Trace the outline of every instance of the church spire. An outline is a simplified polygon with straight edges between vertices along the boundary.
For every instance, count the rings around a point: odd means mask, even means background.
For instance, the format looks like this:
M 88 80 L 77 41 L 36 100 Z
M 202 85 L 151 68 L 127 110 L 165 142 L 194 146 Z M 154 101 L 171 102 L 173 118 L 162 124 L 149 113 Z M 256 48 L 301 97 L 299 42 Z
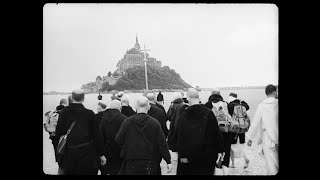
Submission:
M 140 46 L 138 42 L 138 37 L 136 32 L 136 42 L 134 46 L 134 48 L 137 48 L 135 49 L 140 50 Z

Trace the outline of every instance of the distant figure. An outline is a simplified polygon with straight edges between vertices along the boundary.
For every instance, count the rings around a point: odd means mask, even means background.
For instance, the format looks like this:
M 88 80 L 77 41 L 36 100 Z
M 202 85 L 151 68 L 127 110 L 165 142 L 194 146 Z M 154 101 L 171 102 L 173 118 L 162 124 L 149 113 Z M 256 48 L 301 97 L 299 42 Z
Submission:
M 229 167 L 233 168 L 235 167 L 234 164 L 234 159 L 236 154 L 238 154 L 241 156 L 243 155 L 245 162 L 244 168 L 247 168 L 249 164 L 249 160 L 247 154 L 245 146 L 245 133 L 238 133 L 230 132 L 231 134 L 231 149 L 230 154 L 232 165 Z M 229 98 L 230 101 L 231 99 L 231 102 L 229 102 L 228 107 L 229 114 L 232 116 L 234 112 L 234 108 L 236 104 L 240 104 L 240 101 L 241 100 L 237 99 L 237 94 L 233 93 L 230 93 Z M 241 101 L 241 103 L 245 108 L 247 112 L 249 110 L 249 106 L 245 101 Z M 239 138 L 239 142 L 238 144 L 238 140 Z M 237 149 L 237 151 L 234 150 Z
M 97 175 L 98 171 L 98 167 L 97 158 L 100 157 L 101 163 L 103 165 L 107 162 L 103 154 L 103 144 L 101 135 L 99 127 L 97 122 L 95 119 L 95 113 L 91 110 L 85 108 L 82 103 L 84 102 L 85 95 L 83 90 L 79 89 L 72 92 L 72 103 L 67 107 L 62 110 L 57 124 L 56 133 L 57 137 L 59 137 L 66 134 L 72 123 L 75 121 L 74 127 L 68 136 L 68 139 L 62 161 L 62 170 L 65 175 L 71 175 L 86 174 Z
M 199 103 L 199 93 L 195 88 L 190 88 L 187 93 L 187 97 L 189 102 L 190 107 L 186 108 L 179 119 L 178 123 L 177 134 L 177 142 L 178 160 L 177 175 L 213 175 L 215 168 L 217 158 L 223 155 L 224 151 L 223 140 L 216 118 L 212 111 L 203 105 Z
M 122 109 L 121 108 L 121 113 L 128 117 L 129 117 L 136 114 L 136 113 L 129 104 L 129 100 L 127 96 L 128 95 L 123 95 L 121 99 Z
M 102 96 L 99 92 L 98 99 L 98 100 L 102 100 Z
M 163 95 L 160 90 L 157 96 L 157 102 L 162 105 L 164 104 L 164 100 Z
M 229 164 L 230 160 L 231 142 L 232 141 L 231 132 L 228 132 L 228 126 L 231 119 L 231 116 L 228 111 L 228 106 L 227 102 L 225 102 L 220 94 L 220 90 L 218 89 L 214 89 L 211 93 L 207 103 L 205 105 L 207 108 L 212 109 L 217 119 L 219 120 L 218 123 L 219 125 L 219 122 L 225 123 L 225 128 L 221 131 L 223 138 L 225 155 L 222 162 L 221 167 L 217 168 L 222 168 L 223 172 L 223 175 L 229 175 Z
M 279 169 L 278 150 L 278 143 L 279 145 L 278 138 L 279 134 L 278 125 L 278 106 L 277 91 L 275 86 L 270 84 L 266 87 L 265 92 L 267 96 L 265 100 L 258 105 L 254 118 L 248 132 L 247 133 L 248 141 L 247 143 L 249 147 L 251 147 L 252 141 L 258 131 L 259 127 L 262 135 L 260 143 L 262 143 L 263 154 L 267 171 L 267 175 L 273 175 L 277 174 Z
M 158 120 L 161 126 L 163 132 L 166 138 L 167 138 L 168 134 L 168 131 L 166 123 L 167 121 L 166 115 L 165 111 L 164 111 L 156 106 L 156 98 L 154 93 L 148 93 L 146 96 L 149 101 L 150 105 L 150 108 L 147 114 L 154 118 Z
M 137 110 L 137 114 L 132 116 L 125 119 L 118 132 L 115 139 L 118 144 L 122 146 L 121 154 L 124 160 L 124 163 L 119 173 L 121 175 L 142 175 L 140 174 L 149 175 L 161 175 L 161 170 L 160 163 L 163 157 L 167 164 L 167 172 L 170 173 L 172 169 L 170 153 L 169 152 L 167 143 L 165 139 L 164 133 L 162 131 L 160 123 L 155 119 L 148 115 L 147 113 L 150 107 L 148 99 L 142 96 L 137 99 L 137 103 L 136 108 Z
M 176 145 L 176 137 L 173 136 L 176 135 L 175 130 L 176 132 L 178 120 L 183 111 L 188 105 L 184 103 L 184 102 L 180 93 L 179 92 L 175 92 L 173 95 L 173 101 L 172 101 L 167 113 L 168 120 L 170 121 L 170 129 L 168 135 L 168 141 L 169 149 L 173 152 L 177 152 Z
M 50 114 L 51 113 L 46 113 L 46 116 L 47 120 L 45 124 L 45 129 L 49 134 L 50 135 L 49 139 L 51 139 L 54 150 L 55 156 L 55 161 L 59 163 L 58 164 L 59 166 L 61 165 L 60 161 L 58 161 L 57 150 L 57 146 L 59 142 L 59 138 L 56 134 L 56 128 L 58 121 L 60 115 L 62 110 L 67 106 L 68 106 L 68 102 L 67 99 L 63 98 L 64 99 L 61 99 L 59 104 L 54 112 Z M 52 128 L 50 127 L 49 129 L 49 126 L 52 126 Z
M 106 165 L 103 166 L 103 170 L 101 171 L 101 175 L 117 175 L 120 169 L 122 161 L 120 157 L 121 147 L 115 142 L 115 138 L 118 131 L 123 122 L 127 117 L 120 112 L 121 108 L 121 104 L 119 100 L 115 100 L 111 101 L 110 106 L 107 110 L 103 112 L 103 115 L 100 128 L 104 144 L 104 156 L 106 157 L 107 161 Z

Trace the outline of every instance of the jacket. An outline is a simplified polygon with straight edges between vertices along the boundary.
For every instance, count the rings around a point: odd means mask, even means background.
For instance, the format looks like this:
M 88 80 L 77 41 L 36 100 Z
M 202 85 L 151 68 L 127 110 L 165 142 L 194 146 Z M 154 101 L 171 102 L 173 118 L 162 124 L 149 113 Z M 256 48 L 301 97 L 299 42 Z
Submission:
M 166 138 L 167 138 L 168 134 L 168 130 L 166 124 L 166 120 L 167 122 L 165 112 L 162 112 L 164 111 L 160 109 L 154 104 L 152 104 L 150 103 L 151 106 L 147 114 L 156 119 L 160 123 L 161 127 L 162 130 Z
M 100 130 L 102 135 L 104 150 L 104 155 L 105 155 L 107 159 L 120 159 L 120 155 L 121 149 L 119 145 L 115 142 L 115 138 L 118 131 L 123 122 L 127 117 L 120 112 L 119 110 L 115 109 L 107 109 L 107 110 L 103 112 L 103 115 L 101 123 Z
M 160 123 L 154 118 L 144 113 L 138 113 L 130 117 L 125 120 L 124 121 L 117 134 L 115 139 L 118 144 L 122 147 L 122 153 L 121 151 L 122 156 L 125 160 L 132 159 L 151 159 L 155 163 L 160 163 L 162 158 L 169 164 L 171 163 L 171 158 L 167 143 L 164 135 L 161 129 Z M 140 142 L 144 140 L 140 137 L 143 136 L 151 144 L 147 146 Z M 150 150 L 152 153 L 150 154 Z
M 133 107 L 130 106 L 122 106 L 121 113 L 126 116 L 129 117 L 137 113 L 131 108 Z
M 266 98 L 263 102 L 258 105 L 256 112 L 251 125 L 248 132 L 247 133 L 248 139 L 252 140 L 256 134 L 260 126 L 262 128 L 259 130 L 265 131 L 265 132 L 269 138 L 264 139 L 268 142 L 264 142 L 268 147 L 272 147 L 276 144 L 278 144 L 278 138 L 279 134 L 278 129 L 278 100 L 273 97 Z
M 168 120 L 170 121 L 170 128 L 168 136 L 168 144 L 171 151 L 176 152 L 176 138 L 174 137 L 177 126 L 178 120 L 183 111 L 188 105 L 184 103 L 185 102 L 181 99 L 177 99 L 173 101 L 170 106 L 167 113 Z
M 63 109 L 60 113 L 59 118 L 56 129 L 56 133 L 57 137 L 59 137 L 66 134 L 73 121 L 77 120 L 72 130 L 68 136 L 68 139 L 65 146 L 73 146 L 85 143 L 92 141 L 98 155 L 102 157 L 103 151 L 103 144 L 101 135 L 97 121 L 95 119 L 95 115 L 93 111 L 85 108 L 82 104 L 71 103 L 71 104 Z
M 195 164 L 209 162 L 215 162 L 217 158 L 217 154 L 224 152 L 223 138 L 221 133 L 215 116 L 211 110 L 207 108 L 202 104 L 197 104 L 186 108 L 178 122 L 177 135 L 177 148 L 180 158 L 186 157 L 190 162 Z
M 234 107 L 236 104 L 240 104 L 240 100 L 237 99 L 233 101 L 228 104 L 228 111 L 231 116 L 232 116 L 234 111 Z M 245 101 L 241 101 L 241 103 L 246 109 L 247 112 L 249 110 L 249 106 Z

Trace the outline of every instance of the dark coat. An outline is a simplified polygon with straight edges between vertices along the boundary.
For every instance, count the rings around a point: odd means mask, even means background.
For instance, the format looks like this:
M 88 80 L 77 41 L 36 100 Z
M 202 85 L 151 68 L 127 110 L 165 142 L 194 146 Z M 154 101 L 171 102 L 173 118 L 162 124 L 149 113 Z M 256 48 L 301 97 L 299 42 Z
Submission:
M 163 95 L 160 91 L 159 94 L 157 96 L 157 101 L 163 101 L 164 100 Z
M 160 165 L 162 158 L 169 164 L 171 163 L 171 158 L 167 143 L 164 135 L 161 129 L 161 125 L 156 119 L 151 117 L 151 116 L 144 113 L 139 113 L 126 119 L 123 123 L 118 132 L 116 136 L 116 141 L 122 148 L 122 153 L 121 153 L 125 160 L 132 159 L 140 159 L 151 158 L 155 165 Z M 148 152 L 145 148 L 149 147 L 141 147 L 141 136 L 136 133 L 142 133 L 147 140 L 151 143 L 152 149 L 152 154 L 146 153 Z
M 165 113 L 154 104 L 152 104 L 150 103 L 151 106 L 147 114 L 156 119 L 157 119 L 161 126 L 161 128 L 166 138 L 167 138 L 168 134 L 168 130 L 166 124 L 166 117 Z
M 85 108 L 82 104 L 76 104 L 72 103 L 61 111 L 57 125 L 56 131 L 56 135 L 59 137 L 66 134 L 70 126 L 74 120 L 77 120 L 72 130 L 69 135 L 66 143 L 65 152 L 63 159 L 62 168 L 65 174 L 96 174 L 98 169 L 97 158 L 103 155 L 103 144 L 101 135 L 97 121 L 95 119 L 95 115 L 93 111 Z M 88 142 L 92 142 L 92 143 L 84 145 L 83 144 Z M 75 147 L 80 145 L 82 147 Z
M 104 154 L 108 160 L 109 159 L 120 160 L 120 153 L 121 149 L 119 145 L 115 142 L 115 139 L 116 135 L 120 128 L 123 122 L 127 117 L 120 112 L 119 110 L 115 109 L 108 109 L 103 113 L 103 117 L 102 119 L 100 128 L 105 149 L 104 150 Z
M 163 110 L 163 113 L 164 111 L 166 118 L 166 122 L 168 120 L 166 112 L 164 107 L 160 104 L 156 102 L 155 104 L 159 109 Z
M 234 111 L 234 107 L 236 104 L 240 104 L 240 100 L 237 99 L 233 101 L 228 104 L 228 110 L 230 115 L 232 116 Z M 241 101 L 241 103 L 246 109 L 247 112 L 249 110 L 249 106 L 245 101 Z
M 100 126 L 103 115 L 103 111 L 100 111 L 102 112 L 97 112 L 99 113 L 95 114 L 95 120 L 97 121 L 99 128 Z
M 176 129 L 177 129 L 177 123 L 179 118 L 183 111 L 188 105 L 184 103 L 185 102 L 181 99 L 175 99 L 171 104 L 168 110 L 167 116 L 169 121 L 171 122 L 170 125 L 170 129 L 168 135 L 168 144 L 171 151 L 176 152 L 176 137 L 174 137 Z
M 224 101 L 221 95 L 215 94 L 214 94 L 210 95 L 210 96 L 207 103 L 205 103 L 205 106 L 210 109 L 214 108 L 213 107 L 212 102 L 215 103 L 219 102 L 220 101 Z
M 131 108 L 133 107 L 130 106 L 122 106 L 121 113 L 126 116 L 129 117 L 137 113 Z
M 177 135 L 177 147 L 179 158 L 187 158 L 189 161 L 187 171 L 197 170 L 204 168 L 210 170 L 214 169 L 215 164 L 217 157 L 217 153 L 221 153 L 224 152 L 223 139 L 215 116 L 212 111 L 201 104 L 197 104 L 186 108 L 178 122 Z

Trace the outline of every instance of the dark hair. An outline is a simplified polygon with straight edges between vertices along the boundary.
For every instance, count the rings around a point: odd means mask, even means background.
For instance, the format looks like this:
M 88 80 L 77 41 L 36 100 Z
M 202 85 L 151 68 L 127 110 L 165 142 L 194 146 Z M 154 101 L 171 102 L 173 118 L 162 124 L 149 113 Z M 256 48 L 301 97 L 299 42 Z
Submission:
M 270 84 L 265 88 L 265 92 L 267 96 L 268 95 L 276 91 L 276 87 L 274 85 Z
M 229 95 L 230 96 L 235 97 L 233 98 L 237 98 L 237 94 L 231 92 Z
M 83 100 L 84 100 L 84 93 L 76 94 L 78 93 L 72 92 L 72 99 L 78 102 L 79 102 Z

